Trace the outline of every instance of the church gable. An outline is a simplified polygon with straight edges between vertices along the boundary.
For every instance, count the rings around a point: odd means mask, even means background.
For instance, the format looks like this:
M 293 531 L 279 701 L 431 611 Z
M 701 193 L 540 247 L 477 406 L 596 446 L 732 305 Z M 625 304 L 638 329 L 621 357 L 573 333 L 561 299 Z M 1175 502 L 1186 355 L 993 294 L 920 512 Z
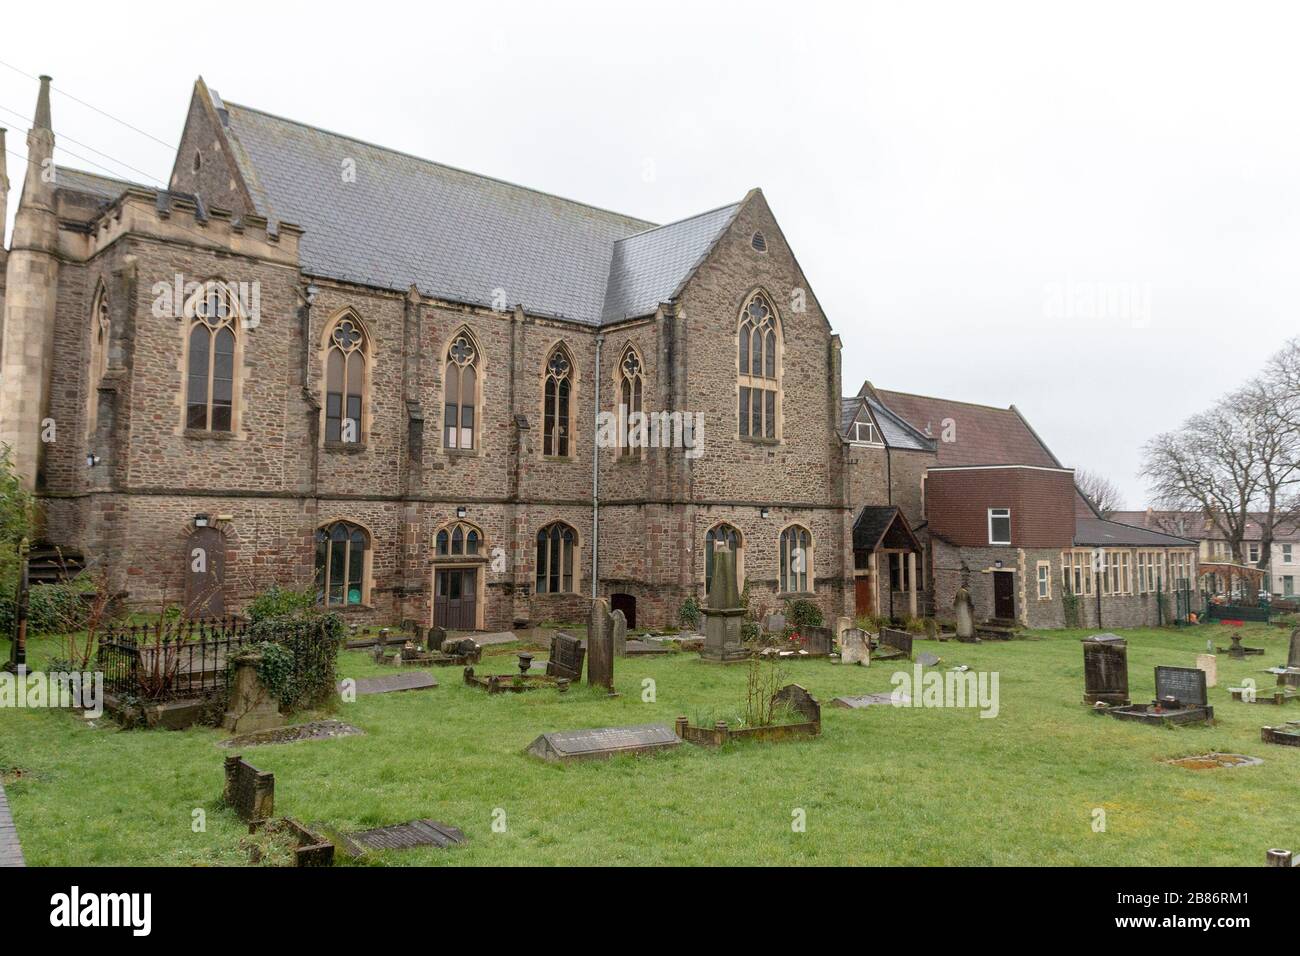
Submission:
M 238 218 L 257 213 L 253 199 L 234 155 L 230 139 L 223 124 L 224 106 L 209 92 L 201 77 L 195 86 L 169 184 L 171 191 L 198 196 L 208 208 L 226 209 Z

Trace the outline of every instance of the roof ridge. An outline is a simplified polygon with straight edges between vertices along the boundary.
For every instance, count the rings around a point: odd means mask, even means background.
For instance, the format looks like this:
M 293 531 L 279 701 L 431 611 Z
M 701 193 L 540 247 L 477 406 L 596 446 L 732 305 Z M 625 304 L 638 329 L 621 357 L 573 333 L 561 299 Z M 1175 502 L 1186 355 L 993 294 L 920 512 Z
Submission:
M 58 174 L 63 173 L 73 173 L 115 183 L 147 189 L 154 191 L 159 191 L 160 187 L 155 187 L 134 181 L 78 168 L 59 164 L 56 168 L 56 186 Z
M 744 199 L 733 202 L 729 202 L 701 212 L 676 220 L 651 227 L 616 239 L 615 244 L 622 243 L 632 239 L 644 236 L 656 231 L 685 223 L 732 208 L 740 203 Z
M 254 113 L 309 130 L 353 142 L 357 144 L 478 179 L 488 181 L 620 218 L 649 227 L 646 231 L 659 227 L 651 221 L 635 216 L 510 181 L 437 161 L 401 150 L 385 146 L 344 133 L 307 123 L 264 110 L 222 99 L 227 109 L 233 108 Z
M 1005 407 L 954 399 L 950 399 L 932 395 L 928 395 L 885 388 L 880 388 L 880 392 L 896 395 L 962 405 L 996 411 L 1014 413 L 1014 406 Z

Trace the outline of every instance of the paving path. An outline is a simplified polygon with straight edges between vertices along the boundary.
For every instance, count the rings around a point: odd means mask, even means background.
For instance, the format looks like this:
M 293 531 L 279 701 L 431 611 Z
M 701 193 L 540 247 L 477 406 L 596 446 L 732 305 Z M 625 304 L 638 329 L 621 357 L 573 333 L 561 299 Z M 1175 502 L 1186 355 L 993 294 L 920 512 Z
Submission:
M 3 788 L 0 785 L 0 867 L 24 867 L 25 863 L 21 848 Z

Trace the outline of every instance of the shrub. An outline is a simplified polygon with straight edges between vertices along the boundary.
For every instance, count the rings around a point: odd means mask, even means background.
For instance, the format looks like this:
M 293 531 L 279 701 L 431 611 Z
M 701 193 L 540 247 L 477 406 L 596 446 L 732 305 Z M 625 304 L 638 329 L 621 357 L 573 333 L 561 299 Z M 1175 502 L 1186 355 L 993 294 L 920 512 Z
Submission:
M 0 445 L 0 594 L 12 600 L 17 586 L 19 566 L 17 548 L 24 537 L 32 537 L 33 497 L 23 487 L 20 479 L 14 472 L 9 447 Z
M 96 589 L 93 581 L 88 576 L 80 576 L 68 582 L 32 585 L 29 592 L 28 619 L 28 636 L 55 633 L 66 634 L 84 629 L 90 616 L 90 607 L 86 596 L 94 593 Z M 12 634 L 17 611 L 14 592 L 0 594 L 0 634 Z
M 347 630 L 340 615 L 313 607 L 292 614 L 263 618 L 252 625 L 250 632 L 257 643 L 277 645 L 288 654 L 292 663 L 292 676 L 275 695 L 288 710 L 321 706 L 333 697 L 337 681 L 337 658 Z M 272 651 L 272 655 L 279 658 L 279 651 Z
M 681 604 L 678 611 L 678 621 L 682 628 L 693 630 L 698 629 L 701 615 L 701 609 L 698 601 L 694 595 L 690 595 Z
M 246 613 L 251 622 L 255 624 L 267 619 L 284 617 L 315 608 L 315 596 L 311 589 L 294 590 L 273 585 L 254 598 L 246 608 Z
M 295 661 L 294 653 L 283 644 L 265 640 L 255 646 L 261 658 L 257 668 L 258 676 L 269 691 L 284 706 L 292 706 L 295 693 L 294 679 Z
M 787 602 L 785 614 L 787 626 L 792 626 L 796 629 L 811 626 L 819 627 L 823 625 L 823 615 L 817 604 L 805 599 L 796 599 Z

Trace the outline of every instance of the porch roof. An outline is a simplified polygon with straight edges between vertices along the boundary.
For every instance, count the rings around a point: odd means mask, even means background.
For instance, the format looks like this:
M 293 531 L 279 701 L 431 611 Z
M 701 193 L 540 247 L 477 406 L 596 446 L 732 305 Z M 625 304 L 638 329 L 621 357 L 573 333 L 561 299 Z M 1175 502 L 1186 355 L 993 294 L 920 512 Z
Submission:
M 853 532 L 853 547 L 855 551 L 899 550 L 920 552 L 922 549 L 905 517 L 898 506 L 875 506 L 867 505 L 862 508 L 855 520 Z

